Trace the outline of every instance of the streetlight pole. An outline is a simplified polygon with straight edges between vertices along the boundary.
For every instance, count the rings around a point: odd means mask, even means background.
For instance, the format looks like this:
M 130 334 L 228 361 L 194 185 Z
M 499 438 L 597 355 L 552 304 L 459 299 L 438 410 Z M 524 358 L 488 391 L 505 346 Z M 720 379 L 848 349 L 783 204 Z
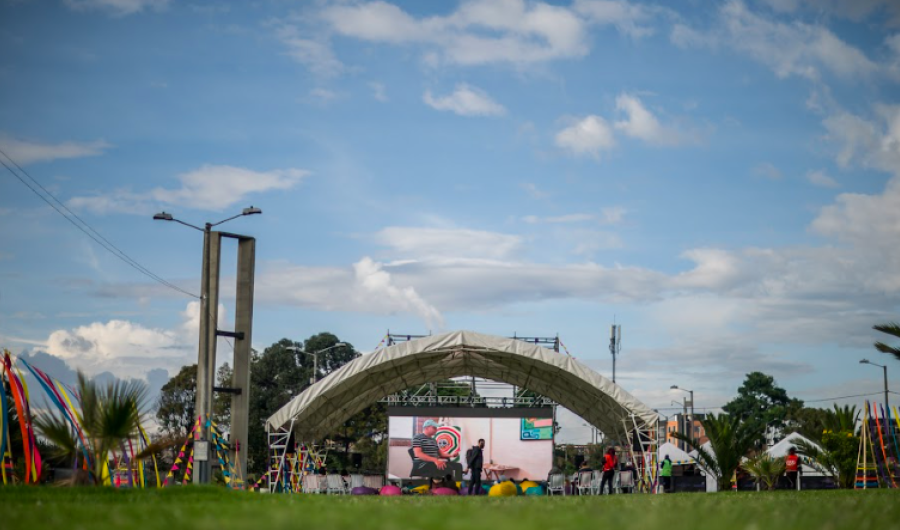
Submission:
M 690 393 L 690 413 L 689 434 L 688 434 L 692 439 L 694 430 L 694 420 L 695 416 L 694 411 L 694 391 L 692 390 L 681 388 L 677 385 L 673 385 L 669 388 L 679 390 Z
M 255 261 L 255 239 L 251 237 L 215 231 L 211 228 L 240 217 L 263 213 L 261 209 L 250 206 L 238 214 L 214 223 L 206 222 L 202 228 L 175 218 L 171 213 L 161 212 L 153 216 L 153 220 L 172 221 L 204 233 L 201 284 L 200 320 L 195 411 L 201 429 L 194 434 L 195 443 L 194 483 L 208 483 L 211 479 L 211 466 L 208 457 L 210 434 L 205 424 L 211 415 L 215 376 L 217 337 L 223 336 L 235 338 L 233 365 L 234 369 L 231 388 L 221 388 L 216 390 L 232 394 L 232 422 L 230 436 L 232 459 L 241 469 L 246 470 L 249 395 L 250 389 L 249 370 Z M 221 246 L 222 237 L 238 239 L 237 284 L 235 310 L 235 332 L 218 330 L 218 304 Z M 204 455 L 199 443 L 207 449 L 207 460 L 202 460 L 200 455 Z
M 887 366 L 879 364 L 872 362 L 867 359 L 859 360 L 860 364 L 867 364 L 883 368 L 884 386 L 884 401 L 886 413 L 888 415 L 890 414 L 889 401 L 889 390 L 887 372 Z
M 347 344 L 343 342 L 339 342 L 331 346 L 314 352 L 308 352 L 295 346 L 290 346 L 286 347 L 287 350 L 314 356 L 314 365 L 313 374 L 310 379 L 310 385 L 317 383 L 318 365 L 317 360 L 319 356 L 317 355 L 338 347 L 346 346 Z

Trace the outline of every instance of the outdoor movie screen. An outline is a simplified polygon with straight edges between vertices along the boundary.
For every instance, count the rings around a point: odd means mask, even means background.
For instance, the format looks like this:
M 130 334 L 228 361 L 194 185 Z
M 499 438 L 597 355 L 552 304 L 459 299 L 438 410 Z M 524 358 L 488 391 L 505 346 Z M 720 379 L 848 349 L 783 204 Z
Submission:
M 552 417 L 496 417 L 487 409 L 480 409 L 481 417 L 445 416 L 449 412 L 458 413 L 455 409 L 409 409 L 402 411 L 403 416 L 389 410 L 389 435 L 388 476 L 392 479 L 418 479 L 453 474 L 459 481 L 466 466 L 466 452 L 481 439 L 485 439 L 483 480 L 496 480 L 500 478 L 542 480 L 546 479 L 552 467 L 553 449 Z M 445 468 L 439 470 L 436 464 L 422 461 L 415 457 L 414 445 L 431 445 L 429 438 L 439 447 L 440 457 L 447 460 Z M 428 420 L 438 425 L 431 437 L 426 434 L 432 430 L 423 428 Z M 535 415 L 534 409 L 527 409 L 535 416 L 547 415 L 545 410 Z M 505 409 L 506 416 L 514 409 Z

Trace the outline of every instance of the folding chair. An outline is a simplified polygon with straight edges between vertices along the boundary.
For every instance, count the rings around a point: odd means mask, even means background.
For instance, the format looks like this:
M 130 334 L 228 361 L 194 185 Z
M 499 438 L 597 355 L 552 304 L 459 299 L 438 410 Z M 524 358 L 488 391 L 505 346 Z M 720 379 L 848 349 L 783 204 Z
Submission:
M 557 494 L 565 495 L 565 474 L 552 474 L 549 478 L 548 485 L 547 489 L 548 495 L 552 495 Z
M 347 492 L 346 486 L 343 479 L 340 475 L 334 474 L 327 474 L 326 477 L 326 493 L 331 494 L 346 494 Z
M 318 476 L 313 474 L 309 474 L 302 477 L 302 493 L 317 494 L 321 493 L 319 486 Z
M 592 494 L 592 481 L 593 471 L 582 471 L 577 474 L 577 490 L 579 495 Z
M 602 470 L 594 470 L 591 475 L 591 493 L 595 495 L 601 495 L 600 488 L 602 481 Z

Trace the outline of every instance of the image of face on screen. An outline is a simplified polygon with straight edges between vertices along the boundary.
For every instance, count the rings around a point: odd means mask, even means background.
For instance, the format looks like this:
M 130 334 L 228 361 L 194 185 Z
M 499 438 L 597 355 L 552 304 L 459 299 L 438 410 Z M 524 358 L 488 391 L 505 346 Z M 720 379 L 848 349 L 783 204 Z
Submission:
M 389 421 L 388 477 L 398 479 L 416 478 L 444 472 L 457 466 L 468 468 L 465 454 L 483 438 L 482 460 L 484 469 L 498 476 L 517 480 L 546 478 L 552 466 L 553 434 L 545 429 L 553 424 L 551 419 L 541 419 L 473 417 L 461 418 L 426 416 L 390 416 Z M 437 463 L 436 459 L 447 463 Z

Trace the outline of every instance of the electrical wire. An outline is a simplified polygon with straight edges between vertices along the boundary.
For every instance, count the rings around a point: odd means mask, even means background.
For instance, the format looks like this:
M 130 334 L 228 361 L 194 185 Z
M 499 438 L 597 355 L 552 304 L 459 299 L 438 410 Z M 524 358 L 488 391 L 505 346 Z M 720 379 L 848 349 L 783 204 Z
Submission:
M 26 171 L 12 158 L 0 148 L 0 153 L 34 184 L 42 190 L 42 194 L 7 163 L 0 158 L 0 163 L 15 177 L 52 208 L 78 229 L 106 250 L 139 272 L 159 283 L 169 288 L 199 300 L 199 296 L 169 282 L 151 271 L 139 263 L 111 242 L 61 202 L 48 190 Z M 51 198 L 59 207 L 47 198 Z

